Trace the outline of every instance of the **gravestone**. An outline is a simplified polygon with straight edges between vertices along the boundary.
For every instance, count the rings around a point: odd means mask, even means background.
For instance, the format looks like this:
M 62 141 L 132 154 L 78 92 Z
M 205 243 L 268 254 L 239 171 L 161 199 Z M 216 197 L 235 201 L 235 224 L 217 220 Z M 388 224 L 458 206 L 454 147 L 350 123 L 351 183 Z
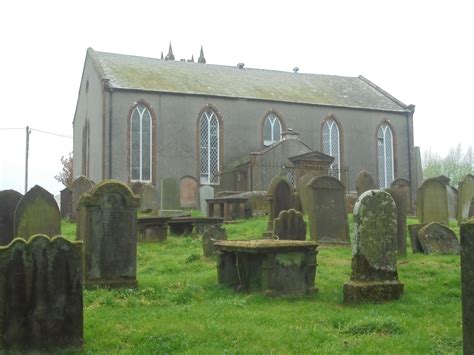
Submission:
M 409 203 L 407 191 L 404 187 L 400 188 L 396 185 L 392 184 L 392 188 L 385 190 L 390 194 L 394 201 L 396 205 L 397 209 L 397 247 L 399 255 L 406 255 L 407 250 L 406 237 L 406 231 L 407 227 L 406 223 L 408 203 Z M 409 184 L 405 186 L 409 188 Z
M 363 170 L 359 172 L 360 173 L 356 176 L 356 180 L 355 184 L 357 192 L 357 196 L 359 197 L 360 195 L 366 191 L 376 189 L 376 186 L 374 180 L 372 176 L 368 171 Z
M 412 225 L 408 225 L 408 233 L 410 238 L 412 250 L 413 254 L 418 253 L 423 253 L 423 250 L 419 241 L 418 236 L 420 229 L 424 227 L 426 225 L 424 224 L 410 224 Z
M 196 209 L 198 202 L 198 198 L 199 184 L 198 180 L 193 177 L 189 176 L 185 176 L 180 178 L 179 182 L 180 198 L 180 206 L 183 208 L 189 208 Z
M 448 206 L 448 213 L 449 221 L 456 221 L 457 219 L 458 194 L 458 193 L 457 189 L 449 185 L 446 185 L 446 189 Z
M 15 238 L 19 237 L 28 240 L 32 235 L 39 234 L 44 234 L 53 236 L 61 234 L 61 221 L 59 209 L 53 195 L 38 185 L 36 185 L 26 193 L 19 201 L 15 211 L 14 222 L 14 234 Z
M 72 190 L 68 187 L 67 187 L 60 191 L 60 208 L 61 218 L 64 219 L 70 219 L 72 214 Z
M 360 196 L 354 208 L 354 221 L 355 233 L 353 243 L 352 272 L 350 281 L 343 285 L 344 303 L 378 302 L 399 299 L 403 291 L 404 285 L 398 281 L 397 262 L 397 236 L 396 207 L 394 201 L 388 193 L 382 190 L 368 190 Z
M 0 248 L 0 288 L 2 292 L 0 299 L 0 348 L 8 354 L 11 350 L 15 353 L 41 353 L 53 351 L 58 351 L 63 348 L 81 347 L 83 340 L 83 308 L 82 285 L 83 280 L 82 257 L 82 243 L 69 241 L 62 237 L 50 238 L 44 235 L 34 235 L 27 241 L 20 238 L 14 239 L 8 247 Z
M 86 287 L 97 285 L 113 287 L 133 287 L 137 285 L 136 276 L 137 254 L 137 210 L 139 206 L 140 200 L 125 184 L 115 180 L 104 180 L 93 188 L 90 193 L 83 194 L 79 203 L 79 217 L 77 231 L 77 239 L 84 241 L 84 278 Z
M 462 313 L 463 335 L 463 348 L 464 354 L 474 354 L 474 273 L 474 220 L 461 224 L 460 230 L 461 242 L 461 273 Z
M 270 184 L 268 189 L 266 198 L 269 203 L 270 207 L 270 211 L 267 226 L 267 230 L 263 235 L 267 237 L 271 237 L 273 233 L 274 225 L 274 219 L 278 217 L 279 213 L 284 210 L 288 210 L 292 208 L 293 196 L 293 189 L 290 183 L 286 177 L 280 175 L 273 178 Z
M 14 215 L 16 207 L 23 195 L 15 190 L 4 190 L 0 192 L 0 245 L 5 245 L 9 244 L 14 237 Z
M 462 181 L 459 182 L 458 189 L 458 198 L 457 217 L 458 223 L 461 223 L 469 218 L 469 212 L 472 201 L 474 197 L 474 175 L 469 174 L 464 177 Z
M 471 201 L 470 207 L 469 210 L 469 218 L 474 217 L 474 196 Z
M 335 244 L 349 244 L 349 231 L 348 220 L 346 210 L 346 198 L 344 185 L 336 178 L 329 176 L 319 176 L 312 179 L 308 184 L 310 191 L 312 204 L 308 218 L 311 239 L 322 244 L 326 243 Z
M 438 178 L 431 178 L 424 181 L 417 192 L 417 216 L 419 221 L 423 224 L 433 222 L 439 222 L 448 225 L 449 216 L 448 215 L 448 203 L 446 185 Z
M 306 240 L 306 223 L 303 218 L 303 214 L 293 209 L 286 211 L 281 211 L 278 217 L 274 222 L 274 235 L 278 237 L 279 240 Z
M 141 192 L 143 187 L 145 184 L 144 182 L 136 181 L 129 183 L 129 187 L 134 195 L 136 195 L 141 196 Z
M 214 188 L 208 185 L 204 185 L 199 188 L 199 190 L 200 208 L 202 216 L 208 216 L 208 211 L 206 199 L 210 199 L 214 198 Z
M 204 233 L 202 236 L 203 249 L 203 253 L 204 257 L 213 257 L 216 253 L 216 249 L 213 242 L 218 241 L 227 240 L 227 234 L 225 229 L 219 226 L 210 226 Z
M 154 185 L 148 183 L 143 185 L 140 195 L 141 196 L 140 207 L 140 211 L 143 212 L 150 212 L 153 210 L 159 209 L 159 194 L 157 190 Z
M 311 174 L 304 174 L 297 182 L 297 191 L 301 204 L 302 210 L 304 214 L 308 215 L 312 206 L 312 203 L 310 189 L 308 186 L 308 184 L 315 176 Z
M 412 210 L 411 188 L 410 182 L 406 179 L 402 178 L 396 178 L 391 184 L 390 188 L 397 192 L 397 194 L 401 195 L 402 198 L 405 203 L 405 209 L 407 214 L 411 214 L 413 209 Z
M 161 182 L 161 210 L 180 210 L 180 196 L 178 180 L 175 178 L 164 178 Z
M 78 207 L 79 201 L 81 197 L 84 193 L 90 192 L 94 185 L 87 177 L 81 175 L 73 181 L 71 186 L 72 192 L 72 210 L 71 219 L 76 220 L 77 218 Z
M 422 163 L 420 147 L 415 146 L 414 149 L 414 164 L 413 169 L 414 167 L 414 172 L 413 176 L 415 177 L 415 187 L 418 188 L 420 187 L 423 181 L 423 174 Z
M 444 254 L 459 254 L 460 250 L 460 245 L 455 233 L 451 229 L 444 225 L 436 222 L 431 222 L 419 230 L 418 235 L 418 239 L 424 253 L 427 254 L 437 253 Z

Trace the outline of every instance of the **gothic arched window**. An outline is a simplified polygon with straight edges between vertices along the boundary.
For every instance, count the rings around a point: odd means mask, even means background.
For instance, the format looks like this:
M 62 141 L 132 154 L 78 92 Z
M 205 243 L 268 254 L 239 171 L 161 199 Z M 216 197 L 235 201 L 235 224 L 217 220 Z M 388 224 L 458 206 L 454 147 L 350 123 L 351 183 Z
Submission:
M 378 168 L 378 172 L 379 188 L 388 188 L 394 179 L 393 136 L 392 131 L 390 127 L 387 123 L 382 123 L 379 127 L 377 131 L 377 150 Z
M 329 169 L 329 175 L 340 179 L 340 167 L 341 163 L 340 150 L 340 135 L 339 128 L 335 120 L 331 118 L 324 121 L 322 129 L 322 143 L 323 153 L 324 153 L 335 158 Z
M 271 145 L 281 140 L 281 136 L 282 126 L 280 121 L 278 117 L 274 113 L 270 113 L 265 119 L 263 127 L 263 131 L 264 145 L 267 146 Z
M 219 184 L 219 143 L 220 139 L 219 134 L 219 121 L 214 111 L 210 110 L 206 110 L 201 116 L 199 126 L 200 169 L 200 180 L 201 184 Z
M 142 104 L 138 104 L 133 110 L 131 115 L 130 130 L 130 176 L 132 181 L 143 181 L 150 182 L 152 175 L 151 167 L 152 165 L 152 117 L 150 112 L 146 106 Z

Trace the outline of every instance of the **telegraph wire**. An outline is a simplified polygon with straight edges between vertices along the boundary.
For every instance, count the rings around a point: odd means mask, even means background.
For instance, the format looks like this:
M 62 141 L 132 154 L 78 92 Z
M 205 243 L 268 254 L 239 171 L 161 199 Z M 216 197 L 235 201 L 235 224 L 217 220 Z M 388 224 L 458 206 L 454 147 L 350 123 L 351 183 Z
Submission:
M 32 132 L 33 131 L 39 132 L 52 135 L 66 138 L 74 138 L 71 136 L 69 136 L 56 133 L 44 131 L 42 130 L 31 128 Z
M 66 138 L 72 139 L 73 137 L 71 136 L 60 134 L 52 132 L 45 131 L 33 128 L 30 128 L 31 131 L 34 131 L 42 133 L 56 136 Z M 0 130 L 23 130 L 27 127 L 22 127 L 20 128 L 0 128 Z

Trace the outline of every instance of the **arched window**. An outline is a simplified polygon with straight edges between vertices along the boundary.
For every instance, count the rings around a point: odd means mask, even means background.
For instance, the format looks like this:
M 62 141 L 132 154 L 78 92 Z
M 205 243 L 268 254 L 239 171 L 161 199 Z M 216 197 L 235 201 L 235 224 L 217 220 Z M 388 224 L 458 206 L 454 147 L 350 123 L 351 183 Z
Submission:
M 378 172 L 379 188 L 388 188 L 394 179 L 393 146 L 393 135 L 390 126 L 386 123 L 381 124 L 377 131 L 377 146 L 378 168 Z
M 265 118 L 263 129 L 264 145 L 267 146 L 274 144 L 276 142 L 281 140 L 281 133 L 282 129 L 281 122 L 275 114 L 271 113 Z
M 324 121 L 322 129 L 322 143 L 323 153 L 324 153 L 335 158 L 329 169 L 329 175 L 340 179 L 340 166 L 341 162 L 340 151 L 340 137 L 339 128 L 335 120 L 331 118 Z
M 152 120 L 151 113 L 145 105 L 139 104 L 134 109 L 131 114 L 130 135 L 130 153 L 131 181 L 144 181 L 151 182 L 152 142 Z
M 213 110 L 206 110 L 202 115 L 200 119 L 199 129 L 200 139 L 200 180 L 201 184 L 219 184 L 219 139 L 220 141 L 219 132 L 219 121 Z

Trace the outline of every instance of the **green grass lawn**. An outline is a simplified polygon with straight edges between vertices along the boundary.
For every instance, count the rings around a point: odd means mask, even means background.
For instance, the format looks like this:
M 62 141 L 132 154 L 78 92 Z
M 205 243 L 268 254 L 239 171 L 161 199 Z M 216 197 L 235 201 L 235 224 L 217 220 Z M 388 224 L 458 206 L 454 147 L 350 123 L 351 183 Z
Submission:
M 320 291 L 316 296 L 305 298 L 268 298 L 260 294 L 238 293 L 218 285 L 215 260 L 202 258 L 202 241 L 188 237 L 169 236 L 163 244 L 138 244 L 138 289 L 107 289 L 85 290 L 84 295 L 84 351 L 88 353 L 130 353 L 139 354 L 192 353 L 207 354 L 240 353 L 348 353 L 371 354 L 390 353 L 395 354 L 418 353 L 462 353 L 460 283 L 460 256 L 430 255 L 413 255 L 410 249 L 407 256 L 398 259 L 399 278 L 406 286 L 401 300 L 389 303 L 348 306 L 342 304 L 342 285 L 350 278 L 351 250 L 347 247 L 319 247 L 316 285 Z M 266 217 L 226 226 L 229 239 L 248 239 L 260 237 L 266 225 Z M 73 239 L 75 232 L 75 224 L 63 222 L 63 233 Z

